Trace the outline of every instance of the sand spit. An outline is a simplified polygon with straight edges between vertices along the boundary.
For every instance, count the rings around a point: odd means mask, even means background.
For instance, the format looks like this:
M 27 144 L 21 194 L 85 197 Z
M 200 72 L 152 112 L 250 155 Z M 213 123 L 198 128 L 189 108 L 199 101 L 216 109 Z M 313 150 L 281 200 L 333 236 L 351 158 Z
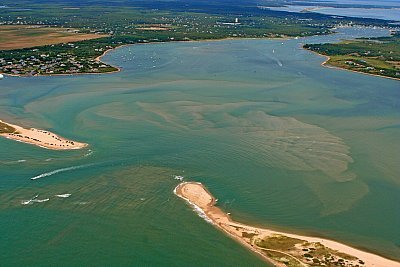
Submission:
M 342 266 L 353 267 L 358 266 L 389 267 L 400 267 L 400 263 L 395 261 L 342 244 L 338 242 L 317 237 L 304 236 L 255 227 L 233 221 L 230 216 L 215 206 L 216 200 L 201 183 L 191 182 L 186 182 L 178 185 L 174 191 L 176 195 L 184 199 L 196 209 L 200 209 L 207 219 L 211 221 L 213 225 L 223 231 L 231 237 L 258 254 L 265 260 L 277 266 Z
M 89 145 L 87 144 L 74 141 L 66 139 L 48 131 L 32 128 L 28 129 L 2 121 L 0 119 L 0 136 L 17 141 L 34 145 L 44 148 L 48 149 L 57 150 L 67 150 L 80 149 Z

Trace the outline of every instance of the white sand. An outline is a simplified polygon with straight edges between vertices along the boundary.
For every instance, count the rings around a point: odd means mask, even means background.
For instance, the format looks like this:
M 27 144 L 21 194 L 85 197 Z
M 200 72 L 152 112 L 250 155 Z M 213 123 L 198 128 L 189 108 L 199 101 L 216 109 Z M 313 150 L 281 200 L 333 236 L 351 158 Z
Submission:
M 36 129 L 34 128 L 26 129 L 22 127 L 5 122 L 0 120 L 0 122 L 4 123 L 11 127 L 13 127 L 16 131 L 13 133 L 4 133 L 0 134 L 0 136 L 10 139 L 30 144 L 49 149 L 56 150 L 65 150 L 80 149 L 89 145 L 87 144 L 74 141 L 66 139 L 48 131 Z
M 261 253 L 257 247 L 252 245 L 241 236 L 244 231 L 249 231 L 257 233 L 261 236 L 268 236 L 272 234 L 277 234 L 310 242 L 311 243 L 320 243 L 326 247 L 361 259 L 365 264 L 361 266 L 386 267 L 400 267 L 400 263 L 371 253 L 360 250 L 332 240 L 316 237 L 306 236 L 286 233 L 263 228 L 259 228 L 235 222 L 224 212 L 219 208 L 214 206 L 216 202 L 215 198 L 211 195 L 201 183 L 187 182 L 177 186 L 175 193 L 180 197 L 199 207 L 213 224 L 250 249 L 256 252 L 271 262 L 271 259 L 267 258 L 265 254 Z M 276 262 L 272 262 L 278 266 L 281 265 Z

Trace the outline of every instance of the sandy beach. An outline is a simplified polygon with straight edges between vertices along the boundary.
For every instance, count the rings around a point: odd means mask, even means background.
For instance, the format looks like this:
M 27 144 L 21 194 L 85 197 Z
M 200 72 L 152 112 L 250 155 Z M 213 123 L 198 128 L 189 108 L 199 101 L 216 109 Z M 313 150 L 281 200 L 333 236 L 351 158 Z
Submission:
M 57 150 L 67 150 L 80 149 L 89 145 L 87 144 L 74 141 L 66 139 L 46 130 L 42 130 L 33 128 L 28 129 L 2 121 L 0 119 L 0 125 L 1 129 L 0 132 L 0 136 L 17 141 L 34 145 L 44 148 L 48 149 Z
M 259 255 L 265 260 L 277 266 L 354 266 L 393 267 L 400 267 L 400 263 L 368 252 L 363 251 L 329 239 L 285 233 L 268 229 L 255 227 L 233 221 L 229 215 L 216 206 L 217 201 L 212 195 L 201 183 L 191 182 L 186 182 L 178 185 L 174 191 L 176 195 L 185 200 L 197 210 L 201 216 L 218 228 L 243 245 Z

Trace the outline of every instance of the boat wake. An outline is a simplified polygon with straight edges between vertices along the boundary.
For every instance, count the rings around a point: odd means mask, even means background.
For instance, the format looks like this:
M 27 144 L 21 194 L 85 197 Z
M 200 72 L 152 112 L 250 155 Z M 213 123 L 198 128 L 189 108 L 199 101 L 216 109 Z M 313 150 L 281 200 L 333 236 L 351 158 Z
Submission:
M 93 152 L 90 148 L 88 151 L 84 156 L 85 157 L 91 156 L 93 153 Z
M 31 202 L 35 202 L 40 203 L 49 201 L 49 198 L 45 198 L 47 199 L 36 199 Z
M 23 205 L 27 205 L 32 203 L 32 201 L 36 199 L 39 195 L 37 195 L 32 198 L 33 199 L 22 201 L 21 204 Z
M 282 67 L 283 65 L 283 64 L 279 59 L 275 59 L 276 62 L 278 66 Z
M 80 169 L 92 166 L 94 164 L 84 164 L 86 165 L 81 165 L 64 168 L 59 169 L 49 172 L 44 173 L 31 178 L 29 179 L 34 180 L 35 180 L 50 176 L 63 172 L 65 172 Z
M 37 195 L 32 198 L 33 199 L 22 201 L 21 204 L 24 205 L 28 205 L 34 203 L 40 203 L 49 201 L 49 198 L 43 199 L 37 199 L 39 195 Z
M 27 160 L 23 159 L 19 159 L 21 160 L 6 161 L 0 161 L 0 164 L 9 165 L 13 165 L 15 164 L 27 162 Z

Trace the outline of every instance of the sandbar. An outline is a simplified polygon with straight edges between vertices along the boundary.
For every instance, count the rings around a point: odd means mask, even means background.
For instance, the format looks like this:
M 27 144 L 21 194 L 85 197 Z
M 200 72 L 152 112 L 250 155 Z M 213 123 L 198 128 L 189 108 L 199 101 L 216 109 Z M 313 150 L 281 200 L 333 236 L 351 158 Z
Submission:
M 81 149 L 88 146 L 88 144 L 70 140 L 59 136 L 49 131 L 32 128 L 27 129 L 20 126 L 14 125 L 0 120 L 0 136 L 17 141 L 34 145 L 44 148 L 54 150 L 68 150 Z
M 400 262 L 394 261 L 372 253 L 363 251 L 335 241 L 318 237 L 306 236 L 281 232 L 269 229 L 256 227 L 237 222 L 231 219 L 229 215 L 216 206 L 217 200 L 212 195 L 201 183 L 191 182 L 185 182 L 178 185 L 174 191 L 176 195 L 185 200 L 199 212 L 199 215 L 232 238 L 259 255 L 265 260 L 277 266 L 351 266 L 396 267 L 400 267 Z

